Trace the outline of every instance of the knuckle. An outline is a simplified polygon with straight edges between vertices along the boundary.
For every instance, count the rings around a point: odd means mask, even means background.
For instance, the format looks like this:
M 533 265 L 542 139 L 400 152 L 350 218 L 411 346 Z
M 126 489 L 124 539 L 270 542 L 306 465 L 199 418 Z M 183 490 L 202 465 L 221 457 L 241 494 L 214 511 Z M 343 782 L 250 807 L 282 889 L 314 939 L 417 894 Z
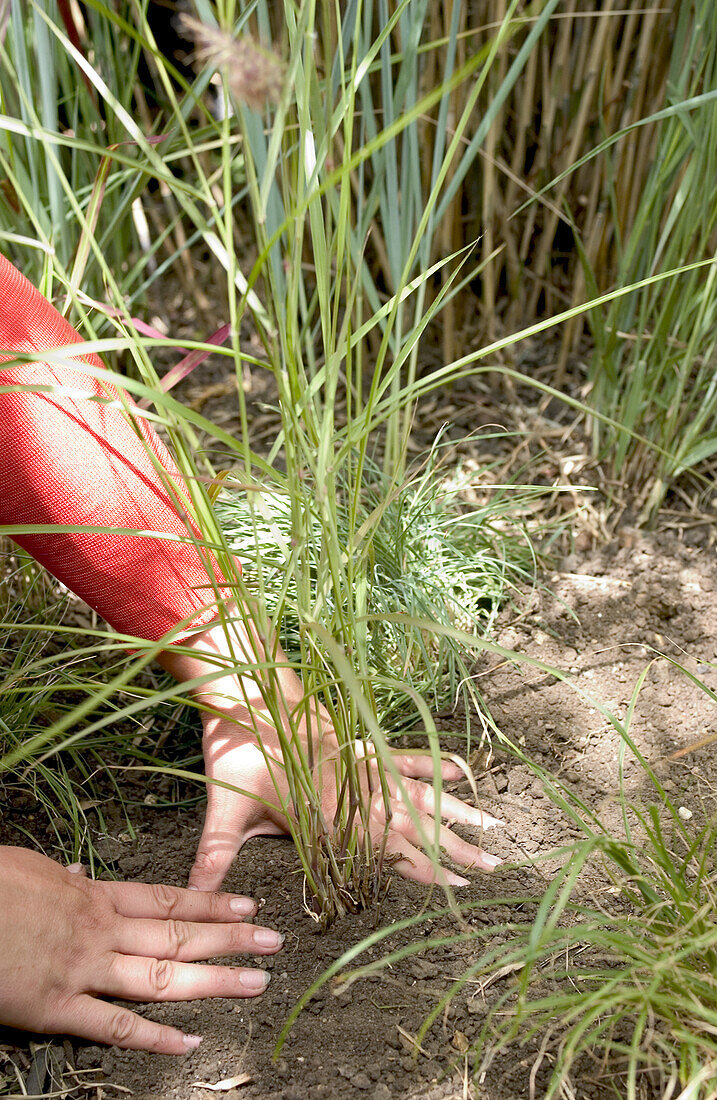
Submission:
M 194 867 L 195 872 L 210 874 L 215 874 L 222 869 L 222 859 L 220 855 L 217 851 L 199 849 L 197 852 Z
M 191 934 L 188 925 L 182 921 L 171 919 L 166 922 L 167 948 L 167 956 L 171 959 L 176 959 L 188 942 Z
M 372 831 L 378 828 L 380 828 L 393 821 L 395 812 L 392 806 L 386 807 L 380 797 L 376 798 L 372 800 L 369 810 L 369 820 Z
M 393 811 L 389 820 L 390 830 L 395 833 L 406 835 L 410 832 L 415 832 L 410 816 L 406 812 L 400 808 L 393 809 Z
M 154 900 L 163 918 L 168 919 L 172 917 L 179 903 L 179 896 L 176 889 L 165 884 L 153 884 L 151 888 Z
M 139 1017 L 128 1011 L 118 1011 L 109 1021 L 108 1041 L 114 1045 L 122 1047 L 132 1045 L 136 1038 L 140 1021 Z
M 232 953 L 243 954 L 249 951 L 253 953 L 253 926 L 242 922 L 229 927 L 228 942 L 227 946 Z
M 226 897 L 216 890 L 207 894 L 208 904 L 210 917 L 214 920 L 226 920 Z
M 168 960 L 152 960 L 150 964 L 149 983 L 154 996 L 161 998 L 169 989 L 173 980 L 174 968 L 172 962 Z
M 193 916 L 193 920 L 208 920 L 212 922 L 221 922 L 227 920 L 227 903 L 226 896 L 219 891 L 199 889 L 195 895 L 201 900 L 200 911 L 201 915 Z M 195 863 L 193 870 L 193 875 L 205 869 Z

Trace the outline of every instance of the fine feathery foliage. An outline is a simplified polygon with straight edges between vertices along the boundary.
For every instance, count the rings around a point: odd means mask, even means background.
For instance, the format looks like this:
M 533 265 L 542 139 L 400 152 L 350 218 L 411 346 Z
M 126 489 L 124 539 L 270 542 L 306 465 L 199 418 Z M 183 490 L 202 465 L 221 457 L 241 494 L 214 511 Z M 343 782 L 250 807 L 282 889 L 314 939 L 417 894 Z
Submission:
M 481 508 L 465 506 L 460 492 L 473 483 L 475 472 L 454 470 L 448 478 L 436 446 L 421 470 L 408 475 L 403 485 L 394 485 L 377 464 L 366 462 L 364 488 L 360 495 L 354 525 L 370 535 L 356 552 L 367 555 L 367 664 L 374 683 L 373 699 L 382 729 L 399 730 L 416 719 L 415 697 L 426 699 L 435 711 L 462 700 L 466 723 L 466 751 L 470 751 L 471 715 L 485 715 L 485 704 L 476 691 L 471 671 L 476 656 L 467 639 L 488 636 L 497 612 L 515 584 L 531 580 L 534 561 L 531 540 L 518 523 L 523 504 L 544 490 L 514 487 L 502 496 L 492 491 Z M 254 516 L 245 497 L 225 490 L 216 501 L 216 512 L 230 547 L 241 561 L 260 562 L 268 613 L 281 624 L 280 641 L 290 659 L 300 659 L 300 619 L 295 578 L 287 587 L 285 570 L 292 533 L 290 506 L 287 497 L 257 490 L 253 495 Z M 314 519 L 308 534 L 307 559 L 314 584 L 320 573 L 322 536 L 319 522 Z M 337 523 L 340 542 L 348 547 L 351 524 L 344 486 L 338 484 Z M 327 613 L 339 618 L 333 591 L 326 593 Z M 444 628 L 441 633 L 431 632 L 431 623 Z

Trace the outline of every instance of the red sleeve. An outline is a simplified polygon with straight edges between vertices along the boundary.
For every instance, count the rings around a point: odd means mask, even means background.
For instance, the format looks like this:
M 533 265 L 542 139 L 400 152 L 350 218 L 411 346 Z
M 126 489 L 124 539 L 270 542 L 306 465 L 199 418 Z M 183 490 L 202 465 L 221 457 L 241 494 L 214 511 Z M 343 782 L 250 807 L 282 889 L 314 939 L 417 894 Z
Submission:
M 160 438 L 140 419 L 134 420 L 124 410 L 90 398 L 118 398 L 118 390 L 81 370 L 80 363 L 101 367 L 101 361 L 94 353 L 75 358 L 79 368 L 38 362 L 2 367 L 13 355 L 0 353 L 0 385 L 60 386 L 57 391 L 0 393 L 0 524 L 84 525 L 131 529 L 185 537 L 193 530 L 152 462 L 151 451 L 182 496 L 181 476 Z M 67 586 L 93 607 L 119 632 L 156 641 L 186 618 L 190 626 L 205 625 L 217 616 L 217 600 L 231 595 L 212 579 L 220 575 L 214 560 L 193 545 L 165 539 L 119 534 L 51 534 L 12 536 Z M 12 353 L 31 353 L 79 343 L 81 338 L 25 277 L 0 254 L 0 349 Z

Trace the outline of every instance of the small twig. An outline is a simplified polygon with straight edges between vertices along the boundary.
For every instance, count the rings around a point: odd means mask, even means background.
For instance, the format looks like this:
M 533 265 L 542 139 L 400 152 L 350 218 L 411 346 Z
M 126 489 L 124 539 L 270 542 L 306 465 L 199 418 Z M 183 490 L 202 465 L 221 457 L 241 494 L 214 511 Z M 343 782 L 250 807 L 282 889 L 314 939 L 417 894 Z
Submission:
M 400 1025 L 396 1025 L 399 1033 L 416 1051 L 424 1055 L 426 1058 L 431 1059 L 432 1055 L 422 1046 L 420 1044 L 417 1039 L 413 1036 Z

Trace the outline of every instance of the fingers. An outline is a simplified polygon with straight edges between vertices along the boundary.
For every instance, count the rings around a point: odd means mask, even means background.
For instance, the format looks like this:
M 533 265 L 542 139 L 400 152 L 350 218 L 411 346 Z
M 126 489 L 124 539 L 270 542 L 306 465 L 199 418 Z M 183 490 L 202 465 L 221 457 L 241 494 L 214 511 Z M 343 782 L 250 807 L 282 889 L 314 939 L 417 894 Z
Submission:
M 505 823 L 478 808 L 470 806 L 456 797 L 440 791 L 440 817 L 446 821 L 474 825 L 485 830 Z M 432 786 L 408 778 L 404 784 L 407 795 L 413 805 L 419 812 L 437 816 L 436 812 L 439 800 L 438 794 Z
M 401 754 L 393 757 L 394 762 L 399 772 L 404 776 L 417 779 L 434 777 L 435 772 L 434 761 L 430 754 Z M 455 781 L 465 777 L 462 767 L 450 761 L 442 760 L 440 767 L 441 778 L 447 782 Z
M 219 889 L 244 839 L 238 832 L 228 828 L 221 829 L 213 826 L 208 815 L 189 877 L 189 889 L 195 891 L 215 891 Z
M 257 904 L 251 898 L 225 893 L 207 893 L 160 884 L 154 884 L 102 881 L 95 884 L 110 898 L 118 913 L 126 917 L 201 922 L 215 922 L 224 923 L 255 915 L 257 911 Z
M 140 955 L 158 959 L 187 961 L 239 954 L 270 955 L 281 949 L 285 937 L 272 929 L 262 926 L 238 923 L 228 924 L 197 924 L 176 919 L 162 920 L 131 919 L 120 919 L 113 941 L 115 950 L 126 955 Z
M 435 865 L 428 856 L 417 848 L 404 836 L 393 830 L 388 836 L 385 852 L 395 858 L 391 861 L 393 868 L 406 878 L 424 884 L 434 883 L 456 887 L 468 885 L 470 881 L 449 870 Z
M 439 843 L 442 850 L 455 862 L 469 869 L 475 868 L 487 872 L 491 872 L 502 863 L 501 859 L 464 840 L 445 826 L 441 826 L 439 832 Z M 424 839 L 408 814 L 405 810 L 399 810 L 392 819 L 391 826 L 414 846 L 424 844 Z M 427 818 L 424 822 L 425 838 L 430 841 L 434 838 L 435 822 Z
M 402 775 L 413 778 L 430 778 L 434 776 L 436 771 L 433 758 L 429 753 L 391 753 L 392 759 L 395 766 Z M 452 761 L 442 760 L 440 766 L 440 773 L 443 780 L 448 781 L 455 781 L 464 777 L 464 770 L 457 764 Z M 367 746 L 365 741 L 358 739 L 354 743 L 357 758 L 365 757 L 376 758 L 379 754 L 374 745 Z
M 216 997 L 257 997 L 264 991 L 270 979 L 269 973 L 258 969 L 183 963 L 170 960 L 115 954 L 109 974 L 104 980 L 102 992 L 111 996 L 134 1000 L 155 1002 L 192 1000 Z
M 177 1029 L 148 1020 L 123 1007 L 109 1004 L 81 993 L 70 1002 L 63 1025 L 67 1032 L 95 1042 L 104 1043 L 128 1049 L 146 1050 L 156 1053 L 180 1055 L 195 1049 L 201 1041 L 200 1037 L 186 1034 Z
M 398 753 L 392 752 L 390 755 L 395 766 L 402 775 L 414 778 L 432 778 L 436 771 L 432 754 L 419 752 Z M 357 738 L 354 743 L 356 758 L 364 758 L 375 759 L 382 755 L 373 743 Z M 464 777 L 464 770 L 453 761 L 441 760 L 440 770 L 442 778 L 447 781 L 454 781 Z

